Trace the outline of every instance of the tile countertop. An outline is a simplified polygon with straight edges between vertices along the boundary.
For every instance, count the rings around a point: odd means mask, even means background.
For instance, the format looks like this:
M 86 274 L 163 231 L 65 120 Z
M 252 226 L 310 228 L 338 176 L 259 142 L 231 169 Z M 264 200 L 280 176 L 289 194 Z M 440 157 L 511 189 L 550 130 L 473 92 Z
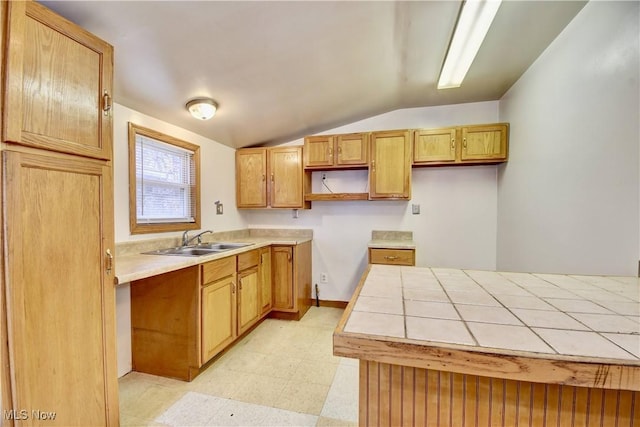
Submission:
M 372 238 L 368 244 L 368 248 L 393 249 L 415 249 L 416 245 L 413 240 L 412 232 L 400 231 L 388 231 L 372 230 Z
M 288 230 L 250 229 L 235 233 L 215 234 L 212 238 L 207 235 L 203 236 L 203 241 L 251 243 L 247 246 L 210 255 L 198 256 L 150 255 L 140 253 L 166 247 L 178 246 L 178 244 L 165 239 L 160 243 L 134 242 L 125 244 L 134 248 L 130 248 L 117 250 L 115 262 L 115 274 L 116 284 L 121 284 L 177 270 L 210 261 L 235 255 L 272 244 L 295 245 L 312 240 L 312 233 L 308 230 Z
M 640 285 L 638 277 L 589 276 L 517 273 L 376 265 L 372 265 L 357 289 L 334 335 L 334 354 L 389 363 L 396 356 L 413 366 L 417 364 L 452 366 L 456 361 L 447 362 L 442 353 L 468 358 L 452 372 L 475 373 L 490 365 L 486 360 L 479 360 L 473 371 L 471 359 L 480 354 L 499 356 L 501 364 L 508 360 L 520 365 L 506 368 L 510 373 L 501 372 L 498 377 L 519 379 L 518 373 L 532 375 L 526 361 L 549 361 L 547 369 L 559 371 L 578 368 L 559 367 L 563 362 L 586 365 L 604 363 L 628 370 L 622 381 L 632 390 L 640 390 Z M 564 383 L 579 382 L 573 373 Z M 560 378 L 561 372 L 546 375 Z M 406 354 L 394 353 L 396 347 Z M 424 355 L 425 361 L 417 362 Z

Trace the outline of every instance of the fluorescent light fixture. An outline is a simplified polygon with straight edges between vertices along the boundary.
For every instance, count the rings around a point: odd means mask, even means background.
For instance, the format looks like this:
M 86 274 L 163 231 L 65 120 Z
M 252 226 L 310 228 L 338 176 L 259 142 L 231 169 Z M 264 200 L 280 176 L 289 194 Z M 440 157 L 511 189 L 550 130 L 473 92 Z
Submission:
M 212 118 L 215 114 L 217 110 L 218 106 L 212 99 L 206 98 L 197 98 L 187 102 L 186 107 L 193 117 L 202 120 L 207 120 Z
M 442 89 L 460 87 L 485 37 L 501 3 L 501 0 L 466 0 L 461 11 L 438 82 L 438 89 Z

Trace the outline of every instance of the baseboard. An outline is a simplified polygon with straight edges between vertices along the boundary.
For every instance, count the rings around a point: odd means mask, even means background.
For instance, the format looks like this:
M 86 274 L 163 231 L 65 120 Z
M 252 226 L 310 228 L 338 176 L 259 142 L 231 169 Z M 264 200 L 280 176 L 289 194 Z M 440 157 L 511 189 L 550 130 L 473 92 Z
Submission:
M 318 304 L 322 307 L 328 307 L 344 309 L 347 307 L 348 303 L 349 302 L 341 301 L 320 300 Z M 314 306 L 316 305 L 314 299 Z

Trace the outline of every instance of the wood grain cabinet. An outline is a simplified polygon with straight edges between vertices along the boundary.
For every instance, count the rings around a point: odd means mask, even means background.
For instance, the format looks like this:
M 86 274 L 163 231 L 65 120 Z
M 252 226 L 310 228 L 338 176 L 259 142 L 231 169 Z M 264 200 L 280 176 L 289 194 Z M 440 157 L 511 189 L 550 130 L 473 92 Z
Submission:
M 273 303 L 272 317 L 282 318 L 299 320 L 307 311 L 311 304 L 311 241 L 295 245 L 273 245 L 272 250 Z
M 5 130 L 3 136 L 5 141 L 56 151 L 103 159 L 112 159 L 112 126 L 111 103 L 113 64 L 113 50 L 110 45 L 37 3 L 29 2 L 8 2 L 7 49 L 5 53 L 6 90 L 3 117 Z
M 323 170 L 362 167 L 367 167 L 368 163 L 368 145 L 369 137 L 368 133 L 353 133 L 349 134 L 310 136 L 305 138 L 304 149 L 304 165 L 305 169 L 319 169 Z
M 462 146 L 460 157 L 461 162 L 485 162 L 489 163 L 506 160 L 508 153 L 508 146 L 507 142 L 508 130 L 508 125 L 504 124 L 498 124 L 494 125 L 488 125 L 466 126 L 461 128 Z
M 238 337 L 237 326 L 237 303 L 236 282 L 237 278 L 236 267 L 236 257 L 229 257 L 209 262 L 201 265 L 201 281 L 202 285 L 201 292 L 201 358 L 200 365 L 204 364 L 233 342 Z
M 236 151 L 236 200 L 238 208 L 283 208 L 300 209 L 310 207 L 309 203 L 304 201 L 304 193 L 310 189 L 310 176 L 303 171 L 302 146 L 284 146 L 286 147 L 241 149 Z
M 381 248 L 369 248 L 369 263 L 372 264 L 398 265 L 415 266 L 415 249 Z
M 478 164 L 492 164 L 506 161 L 508 157 L 508 124 L 477 125 L 438 129 L 423 129 L 414 131 L 413 148 L 413 165 L 420 166 Z
M 369 200 L 387 199 L 409 200 L 411 196 L 411 133 L 407 130 L 372 132 L 370 142 L 371 159 L 369 173 Z
M 258 268 L 261 293 L 260 303 L 261 307 L 261 315 L 266 315 L 271 310 L 273 303 L 272 280 L 271 273 L 272 275 L 271 260 L 271 247 L 267 247 L 259 249 L 259 264 Z
M 456 142 L 456 138 L 457 132 L 456 128 L 447 128 L 443 129 L 427 129 L 414 131 L 413 148 L 413 164 L 444 163 L 455 162 L 457 157 Z
M 261 313 L 261 306 L 260 299 L 262 292 L 258 265 L 260 259 L 259 250 L 254 250 L 238 255 L 238 300 L 237 304 L 238 308 L 238 335 L 242 334 L 252 326 L 260 319 Z
M 4 2 L 0 4 L 3 88 L 2 96 L 2 194 L 3 226 L 0 232 L 2 252 L 0 345 L 2 364 L 1 407 L 7 424 L 24 425 L 38 424 L 31 411 L 56 412 L 55 420 L 41 421 L 52 425 L 119 425 L 116 355 L 114 265 L 113 182 L 111 160 L 112 154 L 112 122 L 109 110 L 112 79 L 113 47 L 35 2 Z M 9 420 L 6 414 L 27 409 L 29 420 Z

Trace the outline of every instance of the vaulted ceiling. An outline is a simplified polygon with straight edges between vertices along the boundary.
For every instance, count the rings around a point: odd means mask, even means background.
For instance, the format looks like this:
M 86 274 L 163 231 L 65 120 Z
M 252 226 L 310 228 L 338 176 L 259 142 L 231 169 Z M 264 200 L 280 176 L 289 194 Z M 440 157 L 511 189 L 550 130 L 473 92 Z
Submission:
M 462 2 L 446 1 L 41 1 L 48 7 L 111 43 L 115 50 L 114 100 L 123 105 L 233 147 L 283 142 L 400 108 L 441 105 L 499 99 L 584 6 L 584 1 L 503 1 L 491 28 L 462 86 L 455 89 L 437 90 L 436 84 Z M 192 118 L 184 107 L 187 100 L 201 96 L 211 97 L 219 103 L 219 111 L 213 119 L 203 122 Z

